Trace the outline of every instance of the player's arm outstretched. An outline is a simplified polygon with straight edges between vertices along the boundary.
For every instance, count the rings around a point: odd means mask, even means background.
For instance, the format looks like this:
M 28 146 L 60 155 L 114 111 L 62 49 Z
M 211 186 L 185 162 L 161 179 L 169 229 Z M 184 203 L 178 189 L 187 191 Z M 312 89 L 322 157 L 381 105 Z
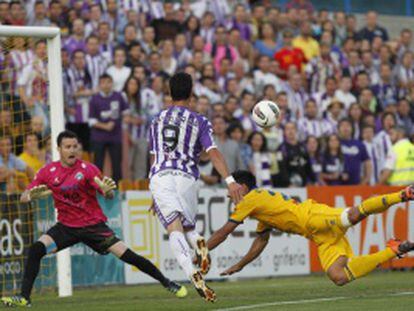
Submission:
M 97 176 L 95 176 L 94 179 L 95 182 L 99 187 L 103 194 L 106 199 L 112 199 L 114 196 L 114 191 L 117 187 L 115 181 L 109 177 L 105 176 L 102 179 Z
M 251 262 L 259 256 L 265 248 L 268 243 L 268 242 L 270 235 L 270 231 L 266 231 L 264 232 L 259 234 L 253 242 L 250 249 L 249 250 L 246 254 L 240 261 L 221 273 L 220 275 L 224 276 L 227 275 L 231 275 L 242 270 L 245 266 Z
M 50 195 L 53 192 L 45 185 L 37 185 L 39 186 L 34 186 L 33 188 L 25 190 L 22 194 L 19 200 L 23 203 L 27 203 L 33 200 Z

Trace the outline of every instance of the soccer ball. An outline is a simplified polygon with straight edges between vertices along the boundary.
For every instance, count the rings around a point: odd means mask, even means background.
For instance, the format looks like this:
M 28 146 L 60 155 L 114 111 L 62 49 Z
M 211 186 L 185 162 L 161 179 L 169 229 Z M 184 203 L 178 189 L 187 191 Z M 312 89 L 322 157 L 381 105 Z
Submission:
M 275 125 L 280 115 L 280 110 L 277 104 L 269 100 L 262 100 L 255 105 L 252 112 L 252 117 L 254 121 L 258 126 L 263 127 L 270 127 Z

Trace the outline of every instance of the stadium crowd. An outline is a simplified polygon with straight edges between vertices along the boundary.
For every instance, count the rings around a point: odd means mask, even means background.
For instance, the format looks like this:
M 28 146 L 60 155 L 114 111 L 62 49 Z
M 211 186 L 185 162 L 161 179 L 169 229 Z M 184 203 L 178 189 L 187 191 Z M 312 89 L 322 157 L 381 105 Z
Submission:
M 145 179 L 148 171 L 148 155 L 147 130 L 152 118 L 172 103 L 168 91 L 168 77 L 178 71 L 185 71 L 193 77 L 194 94 L 191 107 L 211 119 L 217 144 L 231 171 L 247 168 L 255 174 L 261 186 L 289 187 L 311 185 L 401 184 L 414 183 L 414 146 L 409 139 L 414 133 L 414 54 L 411 48 L 412 30 L 403 28 L 398 38 L 390 38 L 387 30 L 377 23 L 377 12 L 367 11 L 363 27 L 357 27 L 356 16 L 342 12 L 316 11 L 309 0 L 290 0 L 282 7 L 273 6 L 271 1 L 221 0 L 173 2 L 145 0 L 33 1 L 0 1 L 0 24 L 7 25 L 57 26 L 62 29 L 62 60 L 66 126 L 80 136 L 84 154 L 92 154 L 92 160 L 102 169 L 110 164 L 110 170 L 115 181 Z M 50 140 L 45 140 L 50 131 L 46 99 L 47 92 L 46 45 L 43 41 L 32 42 L 21 38 L 4 39 L 1 55 L 2 106 L 0 118 L 2 134 L 0 142 L 0 186 L 6 187 L 7 182 L 23 172 L 29 180 L 44 162 L 50 161 Z M 254 103 L 262 99 L 276 101 L 281 110 L 280 123 L 269 129 L 259 129 L 250 116 Z M 215 185 L 221 182 L 207 156 L 202 154 L 200 184 Z

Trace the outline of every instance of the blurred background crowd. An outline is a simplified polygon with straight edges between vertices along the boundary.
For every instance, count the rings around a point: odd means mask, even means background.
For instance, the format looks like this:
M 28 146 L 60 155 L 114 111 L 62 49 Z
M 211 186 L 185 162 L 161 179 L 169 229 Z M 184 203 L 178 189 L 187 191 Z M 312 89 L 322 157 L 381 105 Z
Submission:
M 292 187 L 310 185 L 365 185 L 384 184 L 399 185 L 414 183 L 414 146 L 410 139 L 414 133 L 414 63 L 411 30 L 402 26 L 398 37 L 391 38 L 387 30 L 379 24 L 376 11 L 366 12 L 363 23 L 358 26 L 356 16 L 341 11 L 315 10 L 310 0 L 286 0 L 279 7 L 275 1 L 224 0 L 168 1 L 138 0 L 64 0 L 0 1 L 0 24 L 7 25 L 57 26 L 62 30 L 62 61 L 66 127 L 76 132 L 81 139 L 83 150 L 79 151 L 80 156 L 89 159 L 120 183 L 123 188 L 135 188 L 147 175 L 149 162 L 148 157 L 147 129 L 152 118 L 171 104 L 167 79 L 177 71 L 185 71 L 194 78 L 194 94 L 191 107 L 210 119 L 218 147 L 224 155 L 230 170 L 249 169 L 257 176 L 259 186 Z M 45 163 L 50 162 L 50 124 L 47 101 L 46 43 L 41 41 L 13 38 L 4 40 L 1 53 L 0 188 L 11 192 L 22 183 L 10 183 L 21 173 L 27 181 Z M 257 128 L 250 115 L 254 104 L 261 99 L 276 101 L 281 110 L 280 123 L 269 129 Z M 201 185 L 219 185 L 221 181 L 206 154 L 201 154 Z

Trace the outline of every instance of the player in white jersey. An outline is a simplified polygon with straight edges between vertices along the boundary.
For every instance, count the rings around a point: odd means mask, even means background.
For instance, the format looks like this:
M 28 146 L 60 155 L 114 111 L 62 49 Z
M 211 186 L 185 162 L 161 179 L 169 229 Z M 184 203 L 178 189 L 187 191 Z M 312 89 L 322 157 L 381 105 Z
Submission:
M 210 267 L 210 259 L 204 238 L 195 231 L 195 220 L 197 212 L 197 181 L 199 177 L 198 164 L 201 151 L 206 150 L 214 166 L 228 185 L 230 196 L 234 202 L 239 202 L 241 198 L 241 187 L 228 172 L 228 168 L 222 155 L 218 150 L 213 140 L 211 123 L 204 117 L 189 109 L 189 103 L 192 92 L 192 77 L 185 73 L 177 73 L 169 81 L 171 96 L 173 100 L 173 106 L 161 112 L 158 116 L 154 118 L 150 127 L 150 151 L 151 155 L 150 188 L 154 201 L 154 209 L 161 222 L 168 231 L 170 246 L 178 262 L 187 276 L 191 280 L 198 292 L 205 300 L 214 302 L 216 298 L 215 292 L 205 284 L 203 275 L 207 273 Z M 194 249 L 200 269 L 195 269 L 193 265 L 188 241 Z

